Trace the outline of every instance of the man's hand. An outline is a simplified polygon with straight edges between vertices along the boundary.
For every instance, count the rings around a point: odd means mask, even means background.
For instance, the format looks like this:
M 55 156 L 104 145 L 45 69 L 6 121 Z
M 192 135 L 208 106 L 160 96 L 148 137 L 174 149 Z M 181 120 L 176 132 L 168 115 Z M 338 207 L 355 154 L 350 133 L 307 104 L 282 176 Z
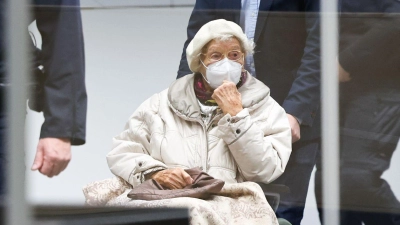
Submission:
M 243 110 L 241 98 L 241 94 L 238 91 L 235 84 L 233 82 L 229 81 L 224 81 L 223 84 L 216 89 L 214 91 L 212 97 L 216 102 L 223 112 L 225 114 L 229 113 L 232 116 L 236 116 L 236 114 Z
M 338 63 L 338 70 L 339 82 L 347 82 L 351 80 L 350 74 L 339 64 L 341 63 Z
M 291 129 L 292 139 L 292 143 L 296 142 L 296 141 L 300 140 L 301 136 L 300 135 L 300 126 L 298 121 L 295 117 L 290 114 L 287 114 L 287 115 Z
M 164 187 L 171 189 L 182 189 L 188 185 L 192 184 L 193 180 L 188 173 L 185 172 L 184 169 L 180 168 L 172 168 L 170 169 L 162 170 L 155 173 L 150 177 L 155 180 Z
M 71 144 L 69 139 L 63 138 L 43 138 L 39 140 L 39 141 L 35 158 L 31 170 L 37 170 L 44 175 L 51 177 L 56 176 L 66 168 L 71 158 Z

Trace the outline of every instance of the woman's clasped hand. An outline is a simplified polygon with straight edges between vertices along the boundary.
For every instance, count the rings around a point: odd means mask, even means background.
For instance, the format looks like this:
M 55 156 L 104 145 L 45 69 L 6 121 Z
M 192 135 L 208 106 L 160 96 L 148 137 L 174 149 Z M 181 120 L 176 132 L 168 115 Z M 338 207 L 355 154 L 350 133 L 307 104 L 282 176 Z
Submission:
M 188 173 L 185 172 L 184 169 L 180 168 L 170 168 L 172 169 L 167 169 L 159 171 L 153 174 L 151 177 L 153 179 L 163 186 L 164 188 L 173 189 L 182 189 L 188 185 L 192 184 L 193 180 Z

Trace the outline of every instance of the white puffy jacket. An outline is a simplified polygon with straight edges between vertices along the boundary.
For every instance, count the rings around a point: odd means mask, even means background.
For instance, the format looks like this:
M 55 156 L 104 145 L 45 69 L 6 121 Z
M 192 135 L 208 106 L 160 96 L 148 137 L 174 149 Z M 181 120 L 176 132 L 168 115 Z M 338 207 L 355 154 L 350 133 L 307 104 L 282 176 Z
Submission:
M 144 181 L 144 175 L 159 169 L 176 167 L 187 168 L 199 167 L 212 176 L 230 183 L 249 181 L 269 183 L 280 176 L 285 170 L 291 151 L 291 131 L 285 111 L 269 96 L 269 88 L 261 82 L 249 75 L 246 82 L 239 89 L 242 99 L 243 110 L 236 116 L 232 117 L 228 114 L 217 113 L 208 125 L 203 122 L 199 105 L 194 92 L 194 75 L 188 75 L 177 80 L 167 89 L 147 99 L 131 116 L 123 132 L 113 139 L 113 149 L 107 156 L 108 165 L 114 174 L 121 177 L 134 186 Z

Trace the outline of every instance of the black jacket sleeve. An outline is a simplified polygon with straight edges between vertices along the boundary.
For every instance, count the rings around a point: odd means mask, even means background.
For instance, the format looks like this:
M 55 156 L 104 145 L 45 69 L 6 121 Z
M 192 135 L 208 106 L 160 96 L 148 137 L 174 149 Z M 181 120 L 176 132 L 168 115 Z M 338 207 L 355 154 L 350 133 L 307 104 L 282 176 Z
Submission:
M 304 51 L 299 68 L 298 69 L 290 90 L 282 105 L 286 112 L 294 116 L 300 121 L 302 125 L 312 126 L 315 118 L 319 114 L 320 98 L 320 22 L 318 14 L 320 7 L 320 2 L 317 0 L 306 0 L 305 3 L 306 22 L 307 36 Z
M 85 81 L 84 46 L 79 0 L 35 0 L 34 13 L 38 29 L 42 37 L 42 60 L 46 77 L 44 84 L 44 106 L 43 111 L 45 120 L 42 126 L 41 131 L 40 138 L 51 137 L 66 138 L 70 138 L 72 145 L 80 145 L 85 143 L 86 122 L 87 100 Z
M 398 47 L 400 43 L 400 14 L 384 13 L 378 14 L 370 14 L 369 19 L 363 19 L 363 25 L 368 27 L 368 31 L 362 35 L 357 35 L 360 37 L 349 44 L 346 48 L 341 50 L 339 54 L 339 61 L 342 67 L 354 78 L 362 78 L 356 76 L 364 76 L 364 74 L 359 71 L 369 71 L 382 77 L 387 76 L 388 73 L 393 74 L 392 70 L 396 69 L 396 74 L 399 75 L 400 61 L 400 52 Z M 352 39 L 349 33 L 356 37 L 355 31 L 345 32 L 341 36 L 342 39 Z M 398 12 L 400 12 L 400 2 L 392 1 L 392 4 L 398 4 Z M 349 15 L 356 18 L 355 14 L 350 14 Z

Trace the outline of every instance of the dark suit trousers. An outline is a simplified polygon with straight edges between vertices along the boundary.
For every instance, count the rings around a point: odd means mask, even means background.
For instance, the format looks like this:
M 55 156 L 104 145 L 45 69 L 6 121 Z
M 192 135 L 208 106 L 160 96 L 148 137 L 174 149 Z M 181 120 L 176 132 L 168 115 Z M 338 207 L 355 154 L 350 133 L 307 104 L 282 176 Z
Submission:
M 272 183 L 277 184 L 284 184 L 290 188 L 290 193 L 282 193 L 279 206 L 276 212 L 277 217 L 286 219 L 294 225 L 299 225 L 303 217 L 304 208 L 311 174 L 314 167 L 317 153 L 320 148 L 320 142 L 318 138 L 310 141 L 301 141 L 293 143 L 292 152 L 289 161 L 284 173 L 279 178 Z

